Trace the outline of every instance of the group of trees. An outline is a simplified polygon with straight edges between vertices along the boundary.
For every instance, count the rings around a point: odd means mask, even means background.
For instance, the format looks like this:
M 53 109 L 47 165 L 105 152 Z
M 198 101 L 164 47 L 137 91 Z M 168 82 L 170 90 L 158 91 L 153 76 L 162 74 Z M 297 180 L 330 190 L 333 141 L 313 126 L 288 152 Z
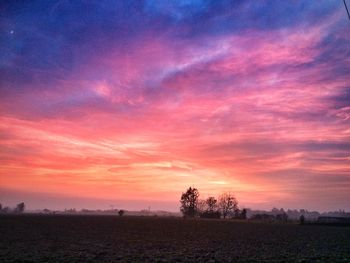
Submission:
M 2 204 L 0 204 L 0 213 L 4 214 L 11 213 L 20 214 L 24 212 L 25 208 L 25 204 L 22 202 L 18 204 L 17 204 L 15 208 L 5 207 L 2 206 Z
M 187 192 L 182 193 L 180 201 L 181 205 L 180 209 L 184 217 L 191 217 L 214 218 L 237 218 L 246 219 L 246 209 L 240 210 L 238 207 L 238 203 L 235 197 L 230 193 L 224 193 L 220 195 L 217 199 L 211 196 L 206 199 L 199 199 L 200 195 L 198 189 L 190 187 L 185 191 Z

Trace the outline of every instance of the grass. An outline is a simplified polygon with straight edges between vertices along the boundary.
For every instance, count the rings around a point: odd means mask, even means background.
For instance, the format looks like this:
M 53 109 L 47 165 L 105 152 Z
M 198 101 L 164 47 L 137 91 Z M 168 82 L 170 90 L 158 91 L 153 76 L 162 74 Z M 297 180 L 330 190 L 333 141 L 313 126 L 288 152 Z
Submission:
M 0 216 L 0 256 L 1 262 L 350 262 L 350 227 L 340 227 L 308 225 L 260 223 L 214 220 L 187 220 L 179 218 L 99 216 L 42 216 L 29 215 L 25 216 Z

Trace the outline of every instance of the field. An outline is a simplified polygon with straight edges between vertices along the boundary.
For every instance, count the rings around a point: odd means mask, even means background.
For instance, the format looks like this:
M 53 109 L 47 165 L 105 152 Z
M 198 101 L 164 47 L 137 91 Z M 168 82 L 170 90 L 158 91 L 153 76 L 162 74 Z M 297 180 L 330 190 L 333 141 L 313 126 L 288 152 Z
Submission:
M 181 218 L 96 216 L 40 216 L 29 215 L 25 216 L 0 216 L 0 256 L 1 262 L 350 262 L 350 227 L 344 227 L 286 224 L 242 222 L 211 220 L 186 220 Z

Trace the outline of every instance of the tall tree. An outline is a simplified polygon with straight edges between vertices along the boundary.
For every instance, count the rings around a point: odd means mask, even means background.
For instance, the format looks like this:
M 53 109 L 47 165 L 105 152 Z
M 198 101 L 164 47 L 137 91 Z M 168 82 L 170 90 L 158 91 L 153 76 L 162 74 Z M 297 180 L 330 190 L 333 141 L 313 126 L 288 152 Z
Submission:
M 182 193 L 180 201 L 181 204 L 181 208 L 180 209 L 184 216 L 187 217 L 194 217 L 197 213 L 197 206 L 198 202 L 199 192 L 196 188 L 189 187 L 185 193 Z
M 199 199 L 197 202 L 197 211 L 199 214 L 203 214 L 207 209 L 207 207 L 206 200 L 202 199 Z
M 238 203 L 235 197 L 230 193 L 223 193 L 223 194 L 219 196 L 219 201 L 218 205 L 221 213 L 224 218 L 225 218 L 229 215 L 236 214 L 239 212 L 238 205 Z
M 213 213 L 214 213 L 215 210 L 216 212 L 217 206 L 217 199 L 216 201 L 215 197 L 208 197 L 206 201 L 207 209 L 208 212 Z

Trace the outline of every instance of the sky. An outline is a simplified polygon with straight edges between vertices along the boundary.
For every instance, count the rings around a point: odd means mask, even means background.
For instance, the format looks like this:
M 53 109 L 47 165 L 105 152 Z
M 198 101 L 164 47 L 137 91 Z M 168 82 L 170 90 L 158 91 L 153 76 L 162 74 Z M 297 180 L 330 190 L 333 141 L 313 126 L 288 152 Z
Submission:
M 146 208 L 178 211 L 180 195 L 191 185 L 199 189 L 201 199 L 232 191 L 241 206 L 264 210 L 279 207 L 325 211 L 341 209 L 350 210 L 350 23 L 343 2 L 334 0 L 302 1 L 165 0 L 115 1 L 54 0 L 48 1 L 0 1 L 0 203 L 12 206 L 24 200 L 28 209 L 101 208 L 141 209 Z

